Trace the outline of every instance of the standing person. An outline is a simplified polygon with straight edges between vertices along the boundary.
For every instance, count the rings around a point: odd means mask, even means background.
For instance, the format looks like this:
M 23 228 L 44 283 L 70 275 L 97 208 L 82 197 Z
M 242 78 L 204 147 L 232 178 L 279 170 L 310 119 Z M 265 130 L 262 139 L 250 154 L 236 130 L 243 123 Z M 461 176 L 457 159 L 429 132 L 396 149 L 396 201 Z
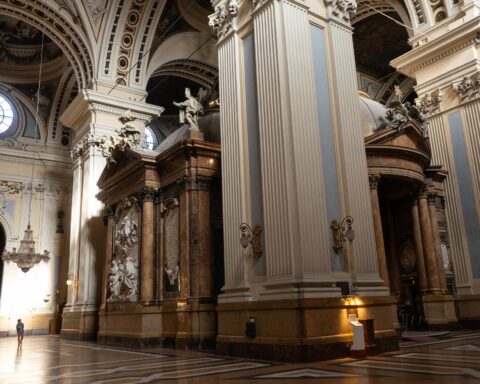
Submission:
M 17 333 L 18 345 L 22 345 L 22 343 L 24 335 L 24 324 L 21 319 L 18 319 L 17 322 L 16 329 Z

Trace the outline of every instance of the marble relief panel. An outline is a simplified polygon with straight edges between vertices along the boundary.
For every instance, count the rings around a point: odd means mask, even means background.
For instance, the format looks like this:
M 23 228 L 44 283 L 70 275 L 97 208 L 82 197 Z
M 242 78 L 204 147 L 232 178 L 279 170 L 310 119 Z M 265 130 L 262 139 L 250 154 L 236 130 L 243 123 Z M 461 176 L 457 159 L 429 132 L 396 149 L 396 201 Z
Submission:
M 138 289 L 139 283 L 138 279 L 139 273 L 138 269 L 139 261 L 139 225 L 141 218 L 140 210 L 136 198 L 131 197 L 123 200 L 117 208 L 114 232 L 114 247 L 109 280 L 110 291 L 109 302 L 122 302 L 129 301 L 136 302 L 138 299 Z
M 179 212 L 179 204 L 177 199 L 172 198 L 165 201 L 162 206 L 162 215 L 164 227 L 163 233 L 164 253 L 164 272 L 166 276 L 166 290 L 171 292 L 178 290 L 178 279 L 180 268 L 179 264 L 180 256 L 180 238 L 179 233 L 180 229 Z

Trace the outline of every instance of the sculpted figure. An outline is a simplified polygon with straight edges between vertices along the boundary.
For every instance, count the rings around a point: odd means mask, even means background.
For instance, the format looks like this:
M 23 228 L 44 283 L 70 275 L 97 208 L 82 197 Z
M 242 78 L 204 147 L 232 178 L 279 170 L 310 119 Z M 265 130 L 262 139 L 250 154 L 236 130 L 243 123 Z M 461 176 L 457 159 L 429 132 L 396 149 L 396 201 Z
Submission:
M 199 131 L 198 122 L 198 114 L 203 112 L 203 108 L 201 104 L 198 99 L 192 96 L 189 88 L 185 88 L 185 96 L 187 99 L 183 102 L 173 102 L 174 105 L 180 108 L 179 121 L 183 124 L 187 123 L 191 130 Z

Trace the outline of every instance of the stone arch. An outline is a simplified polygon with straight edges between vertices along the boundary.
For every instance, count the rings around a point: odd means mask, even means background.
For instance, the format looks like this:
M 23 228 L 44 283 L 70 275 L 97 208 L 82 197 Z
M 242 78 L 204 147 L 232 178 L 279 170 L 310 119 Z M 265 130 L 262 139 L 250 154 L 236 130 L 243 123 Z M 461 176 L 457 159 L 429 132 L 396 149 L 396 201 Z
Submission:
M 150 59 L 146 74 L 146 80 L 150 79 L 153 74 L 163 66 L 168 63 L 186 59 L 206 65 L 213 68 L 218 68 L 218 60 L 217 51 L 214 40 L 208 41 L 212 37 L 198 32 L 182 32 L 174 35 L 165 40 L 161 46 L 154 52 Z M 196 48 L 199 50 L 195 52 Z
M 79 27 L 73 25 L 62 17 L 59 13 L 43 2 L 39 0 L 22 1 L 20 0 L 8 0 L 0 3 L 0 13 L 19 19 L 33 26 L 42 31 L 59 46 L 66 56 L 72 66 L 80 88 L 86 88 L 91 80 L 93 75 L 93 63 L 91 50 Z

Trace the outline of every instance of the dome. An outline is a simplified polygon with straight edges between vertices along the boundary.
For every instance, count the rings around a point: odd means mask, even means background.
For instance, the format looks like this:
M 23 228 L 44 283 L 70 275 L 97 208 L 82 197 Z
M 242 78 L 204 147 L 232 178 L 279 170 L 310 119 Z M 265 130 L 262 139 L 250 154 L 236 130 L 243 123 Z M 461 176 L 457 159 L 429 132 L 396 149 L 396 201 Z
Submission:
M 386 107 L 380 103 L 370 99 L 365 93 L 359 91 L 360 114 L 361 118 L 364 137 L 370 136 L 378 130 L 386 127 L 389 123 L 386 117 Z

